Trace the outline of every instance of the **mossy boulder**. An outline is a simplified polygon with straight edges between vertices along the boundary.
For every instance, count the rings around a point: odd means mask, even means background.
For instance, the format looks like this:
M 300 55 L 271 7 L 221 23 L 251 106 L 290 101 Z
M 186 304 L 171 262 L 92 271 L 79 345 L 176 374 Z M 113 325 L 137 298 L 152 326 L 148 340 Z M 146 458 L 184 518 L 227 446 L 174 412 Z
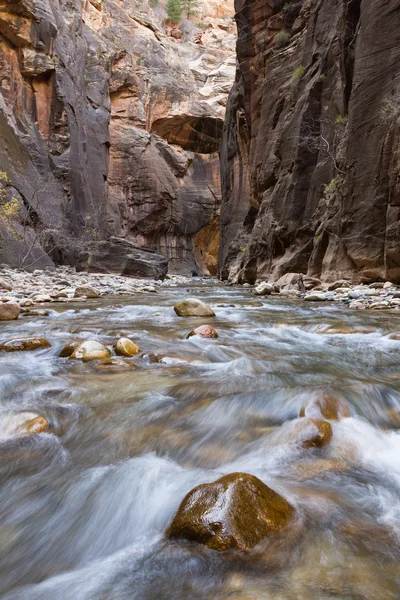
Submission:
M 245 473 L 234 473 L 222 477 L 213 483 L 199 485 L 189 492 L 183 500 L 166 534 L 171 538 L 182 538 L 203 544 L 214 550 L 223 551 L 230 549 L 249 551 L 265 538 L 279 534 L 289 524 L 295 513 L 294 508 L 281 496 L 256 477 Z
M 100 343 L 92 340 L 88 340 L 79 344 L 78 346 L 70 356 L 69 359 L 72 360 L 82 360 L 83 362 L 87 362 L 95 360 L 102 360 L 107 359 L 111 356 L 111 352 L 107 347 Z
M 347 404 L 341 399 L 335 396 L 329 394 L 325 394 L 317 398 L 312 399 L 301 408 L 299 415 L 301 417 L 305 416 L 314 419 L 340 420 L 351 416 L 350 410 Z
M 0 350 L 8 352 L 23 351 L 29 351 L 52 347 L 48 339 L 42 338 L 34 338 L 19 338 L 8 340 L 0 345 Z
M 200 300 L 195 298 L 188 298 L 175 304 L 174 309 L 176 314 L 181 317 L 214 317 L 215 315 L 214 311 L 206 304 Z
M 204 338 L 206 338 L 215 339 L 219 337 L 218 334 L 214 328 L 208 325 L 203 325 L 191 331 L 187 334 L 187 338 L 189 338 L 193 336 L 198 335 Z
M 128 338 L 120 338 L 114 346 L 115 353 L 119 356 L 132 357 L 140 353 L 140 349 L 133 341 Z

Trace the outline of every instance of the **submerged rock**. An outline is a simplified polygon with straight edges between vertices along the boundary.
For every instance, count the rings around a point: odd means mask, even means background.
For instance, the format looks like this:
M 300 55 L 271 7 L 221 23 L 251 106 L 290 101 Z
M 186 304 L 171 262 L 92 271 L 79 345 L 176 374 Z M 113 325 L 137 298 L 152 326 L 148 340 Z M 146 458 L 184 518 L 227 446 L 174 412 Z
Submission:
M 45 348 L 51 347 L 51 343 L 47 339 L 43 338 L 18 338 L 14 339 L 8 340 L 0 345 L 0 351 L 12 352 L 19 351 L 30 351 Z
M 78 346 L 70 356 L 69 359 L 72 360 L 82 360 L 83 362 L 87 362 L 95 360 L 103 360 L 109 358 L 111 354 L 108 348 L 102 344 L 96 341 L 89 340 L 79 344 Z
M 134 370 L 138 367 L 135 363 L 121 358 L 110 358 L 100 362 L 95 365 L 95 369 L 101 372 L 110 373 L 120 373 L 128 371 Z
M 114 346 L 115 353 L 119 356 L 132 357 L 140 353 L 140 349 L 133 341 L 128 338 L 120 338 Z
M 223 551 L 233 548 L 243 551 L 249 551 L 265 538 L 280 533 L 288 524 L 294 515 L 294 508 L 280 495 L 268 487 L 257 477 L 244 473 L 234 473 L 225 476 L 212 483 L 199 485 L 185 496 L 166 534 L 172 538 L 182 538 L 195 541 L 218 551 Z
M 22 412 L 20 413 L 3 415 L 0 424 L 0 433 L 7 436 L 11 435 L 30 434 L 36 434 L 45 432 L 49 429 L 49 424 L 46 418 L 35 413 L 27 412 Z
M 188 298 L 175 304 L 174 309 L 176 314 L 181 317 L 214 317 L 215 315 L 214 311 L 206 304 L 200 300 L 195 298 Z
M 37 434 L 42 433 L 47 431 L 49 427 L 49 424 L 46 418 L 38 415 L 38 416 L 32 418 L 23 423 L 19 428 L 20 431 L 30 434 Z
M 0 303 L 0 321 L 9 320 L 13 320 L 18 319 L 21 310 L 19 305 L 17 303 L 13 303 L 9 302 L 10 303 Z
M 352 416 L 351 415 L 350 410 L 346 403 L 341 399 L 329 394 L 325 394 L 320 397 L 312 400 L 302 407 L 299 414 L 300 417 L 309 417 L 313 419 L 319 419 L 338 420 Z
M 219 337 L 218 334 L 214 328 L 208 325 L 203 325 L 191 331 L 187 334 L 188 339 L 189 338 L 193 336 L 198 335 L 204 338 L 210 338 L 215 339 Z

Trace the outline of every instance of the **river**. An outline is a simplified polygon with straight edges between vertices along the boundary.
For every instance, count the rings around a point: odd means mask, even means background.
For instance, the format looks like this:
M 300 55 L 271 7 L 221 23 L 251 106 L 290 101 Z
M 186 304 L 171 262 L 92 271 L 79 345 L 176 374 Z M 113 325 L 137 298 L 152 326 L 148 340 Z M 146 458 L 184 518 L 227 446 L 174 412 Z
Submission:
M 50 305 L 50 315 L 3 323 L 0 341 L 19 336 L 39 335 L 49 339 L 53 347 L 32 352 L 0 354 L 1 411 L 0 416 L 0 595 L 6 600 L 339 600 L 387 600 L 400 598 L 400 371 L 400 341 L 389 336 L 400 331 L 399 317 L 388 312 L 354 311 L 335 303 L 315 304 L 271 298 L 257 300 L 248 289 L 198 283 L 191 287 L 160 288 L 158 293 L 94 300 L 80 306 Z M 245 554 L 233 551 L 220 553 L 195 543 L 168 540 L 164 533 L 184 496 L 193 487 L 236 471 L 251 473 L 285 496 L 298 511 L 302 533 L 296 541 Z M 306 401 L 323 391 L 335 394 L 347 402 L 353 416 L 333 423 L 333 439 L 324 449 L 305 449 L 290 438 L 290 424 Z M 130 337 L 144 353 L 132 360 L 138 368 L 119 372 L 103 370 L 98 363 L 81 363 L 57 357 L 65 342 L 78 339 L 94 339 L 110 345 L 122 335 Z M 24 437 L 7 434 L 9 419 L 22 410 L 44 415 L 50 423 L 50 432 Z M 173 311 L 174 302 L 185 296 L 197 296 L 212 306 L 217 316 L 212 319 L 178 318 Z M 203 323 L 211 323 L 219 333 L 219 339 L 185 338 L 186 332 Z

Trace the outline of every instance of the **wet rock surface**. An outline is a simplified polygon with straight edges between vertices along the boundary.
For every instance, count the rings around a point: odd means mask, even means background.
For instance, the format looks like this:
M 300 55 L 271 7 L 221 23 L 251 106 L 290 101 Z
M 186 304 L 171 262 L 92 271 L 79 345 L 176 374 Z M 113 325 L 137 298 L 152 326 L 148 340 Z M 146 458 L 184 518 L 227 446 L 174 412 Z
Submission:
M 31 338 L 17 338 L 5 341 L 0 346 L 0 351 L 11 352 L 30 351 L 42 349 L 51 347 L 51 343 L 47 339 L 43 338 L 37 338 L 33 337 Z
M 183 538 L 204 544 L 213 550 L 224 551 L 233 548 L 243 551 L 250 551 L 263 539 L 281 532 L 288 525 L 294 514 L 294 509 L 284 498 L 268 487 L 256 477 L 243 473 L 235 473 L 225 476 L 213 483 L 201 485 L 191 491 L 183 500 L 167 532 L 167 536 L 174 538 Z
M 214 311 L 206 304 L 202 301 L 196 298 L 188 298 L 179 302 L 174 306 L 174 310 L 177 315 L 181 317 L 214 317 L 215 315 Z

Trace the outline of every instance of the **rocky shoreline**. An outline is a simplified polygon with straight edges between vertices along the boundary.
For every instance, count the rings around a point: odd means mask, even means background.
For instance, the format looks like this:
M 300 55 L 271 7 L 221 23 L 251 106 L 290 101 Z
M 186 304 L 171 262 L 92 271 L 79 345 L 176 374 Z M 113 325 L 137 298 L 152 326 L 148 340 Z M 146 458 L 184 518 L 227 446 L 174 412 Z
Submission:
M 111 274 L 91 274 L 84 272 L 78 272 L 72 267 L 60 267 L 56 269 L 42 270 L 36 270 L 31 273 L 20 270 L 8 268 L 0 268 L 0 320 L 8 320 L 10 312 L 15 315 L 10 318 L 17 318 L 20 312 L 24 314 L 44 316 L 44 310 L 37 311 L 36 306 L 51 303 L 64 303 L 85 302 L 89 299 L 93 299 L 105 296 L 133 295 L 137 293 L 156 293 L 159 287 L 173 287 L 192 283 L 192 278 L 176 275 L 168 275 L 163 282 L 150 279 L 136 278 Z
M 262 282 L 255 285 L 254 292 L 256 296 L 270 296 L 274 295 L 312 302 L 340 302 L 352 309 L 363 310 L 367 309 L 376 310 L 400 310 L 400 286 L 389 281 L 385 282 L 379 281 L 366 284 L 353 284 L 349 281 L 343 279 L 330 283 L 322 283 L 319 279 L 303 276 L 297 273 L 288 273 L 275 282 Z
M 6 320 L 1 314 L 22 314 L 44 316 L 45 309 L 38 310 L 41 304 L 56 303 L 83 303 L 90 299 L 110 296 L 133 295 L 140 293 L 156 293 L 159 288 L 193 285 L 193 278 L 179 275 L 167 275 L 163 281 L 110 274 L 78 272 L 72 267 L 59 267 L 55 269 L 43 270 L 38 269 L 32 272 L 8 268 L 0 268 L 0 320 Z M 390 282 L 374 282 L 367 284 L 353 284 L 347 280 L 340 280 L 330 283 L 323 283 L 319 280 L 296 273 L 289 273 L 274 282 L 262 281 L 252 286 L 246 282 L 242 287 L 253 288 L 255 295 L 261 297 L 271 296 L 302 300 L 309 302 L 340 302 L 352 309 L 365 310 L 400 310 L 400 286 Z

